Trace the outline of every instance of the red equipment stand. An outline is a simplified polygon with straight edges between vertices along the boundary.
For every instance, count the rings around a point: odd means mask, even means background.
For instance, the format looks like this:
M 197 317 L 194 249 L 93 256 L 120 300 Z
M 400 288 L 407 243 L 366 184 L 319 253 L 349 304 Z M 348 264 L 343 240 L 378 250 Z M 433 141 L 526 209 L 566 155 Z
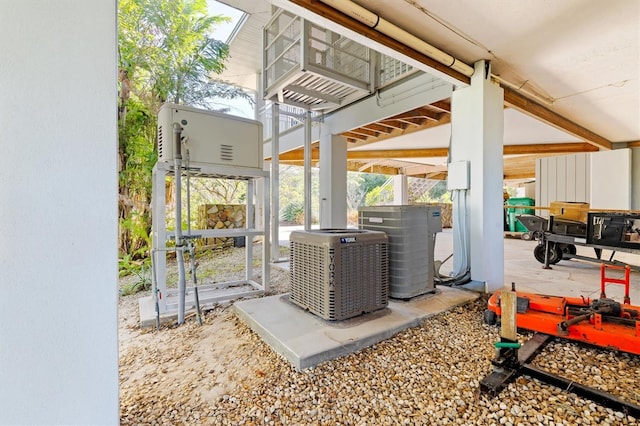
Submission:
M 602 262 L 600 267 L 601 271 L 601 293 L 600 298 L 602 299 L 606 298 L 605 289 L 606 283 L 612 283 L 623 284 L 625 287 L 625 293 L 623 303 L 629 305 L 630 305 L 630 269 L 631 269 L 629 265 L 624 266 L 612 265 L 607 265 Z M 618 279 L 604 276 L 607 268 L 608 269 L 625 270 L 625 279 Z

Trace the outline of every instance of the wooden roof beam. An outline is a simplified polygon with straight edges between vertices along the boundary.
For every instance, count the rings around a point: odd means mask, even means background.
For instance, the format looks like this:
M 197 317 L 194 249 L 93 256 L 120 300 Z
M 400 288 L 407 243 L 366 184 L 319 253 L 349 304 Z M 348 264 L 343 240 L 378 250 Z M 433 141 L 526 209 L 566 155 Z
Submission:
M 533 172 L 512 173 L 504 174 L 503 177 L 504 180 L 528 179 L 532 179 L 535 178 L 535 170 L 531 171 Z
M 565 118 L 545 107 L 525 97 L 513 89 L 503 86 L 504 92 L 504 102 L 508 105 L 518 110 L 536 118 L 550 125 L 568 133 L 593 145 L 599 148 L 610 150 L 612 149 L 612 142 Z
M 541 144 L 511 145 L 503 147 L 503 155 L 528 155 L 547 156 L 557 154 L 561 154 L 597 151 L 597 148 L 590 144 L 586 143 L 556 143 L 552 144 Z M 374 150 L 348 151 L 347 156 L 348 160 L 363 159 L 368 160 L 398 158 L 423 158 L 444 157 L 448 157 L 448 148 L 419 148 L 417 149 L 396 149 Z M 303 148 L 293 150 L 280 154 L 280 161 L 299 161 L 303 160 Z M 317 142 L 312 149 L 312 159 L 316 160 L 319 159 L 319 150 Z M 504 161 L 516 161 L 518 158 L 511 158 Z
M 570 153 L 591 152 L 598 151 L 598 148 L 591 144 L 587 143 L 552 143 L 548 144 L 535 144 L 513 145 L 503 146 L 503 155 L 513 155 L 536 154 L 546 153 L 549 154 L 565 154 Z
M 365 159 L 369 160 L 376 159 L 403 158 L 418 158 L 441 157 L 446 157 L 448 153 L 448 148 L 433 148 L 429 149 L 418 149 L 396 150 L 376 150 L 354 151 L 347 151 L 347 159 L 351 160 L 354 159 Z

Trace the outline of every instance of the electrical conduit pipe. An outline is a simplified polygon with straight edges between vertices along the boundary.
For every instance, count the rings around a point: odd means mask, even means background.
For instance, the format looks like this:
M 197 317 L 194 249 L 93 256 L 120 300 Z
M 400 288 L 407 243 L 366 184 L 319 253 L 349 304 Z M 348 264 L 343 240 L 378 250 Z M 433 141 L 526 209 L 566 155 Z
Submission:
M 178 270 L 178 324 L 184 324 L 185 308 L 185 303 L 186 285 L 184 261 L 184 253 L 182 249 L 183 242 L 182 237 L 181 210 L 181 170 L 182 166 L 181 143 L 182 127 L 177 123 L 173 123 L 174 143 L 174 164 L 175 186 L 174 190 L 175 208 L 175 231 L 176 259 Z
M 474 72 L 474 68 L 433 46 L 382 18 L 378 15 L 356 4 L 349 0 L 319 0 L 324 3 L 362 23 L 380 32 L 447 66 L 452 69 L 461 73 L 467 76 L 471 76 Z

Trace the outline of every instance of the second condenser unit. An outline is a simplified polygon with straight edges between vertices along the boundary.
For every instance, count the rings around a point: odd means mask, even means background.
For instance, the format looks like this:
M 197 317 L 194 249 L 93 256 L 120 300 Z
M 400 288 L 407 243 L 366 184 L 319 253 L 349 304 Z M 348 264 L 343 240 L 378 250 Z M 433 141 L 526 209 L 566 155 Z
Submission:
M 401 205 L 397 206 L 376 206 L 359 208 L 359 228 L 367 230 L 383 231 L 388 235 L 389 247 L 389 297 L 399 299 L 408 299 L 416 296 L 434 291 L 434 237 L 436 233 L 442 231 L 441 207 L 433 205 Z
M 326 320 L 342 320 L 386 307 L 388 302 L 388 283 L 387 236 L 382 232 L 355 230 L 356 229 L 334 230 L 293 231 L 290 236 L 290 248 L 291 302 Z

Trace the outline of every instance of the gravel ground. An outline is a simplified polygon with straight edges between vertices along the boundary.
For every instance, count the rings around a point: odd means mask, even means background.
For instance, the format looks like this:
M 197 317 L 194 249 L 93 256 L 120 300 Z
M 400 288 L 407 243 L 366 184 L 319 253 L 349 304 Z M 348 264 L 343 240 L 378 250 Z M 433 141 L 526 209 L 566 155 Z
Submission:
M 137 328 L 137 295 L 120 298 L 120 382 L 121 424 L 132 424 L 226 424 L 230 425 L 285 424 L 343 424 L 366 425 L 388 424 L 535 425 L 637 425 L 639 420 L 526 377 L 520 377 L 495 398 L 479 393 L 479 381 L 492 370 L 490 361 L 494 354 L 493 344 L 499 337 L 498 329 L 483 324 L 482 316 L 487 300 L 480 300 L 429 319 L 420 326 L 402 332 L 388 340 L 354 354 L 299 372 L 271 350 L 261 339 L 236 318 L 227 305 L 208 311 L 201 327 L 190 317 L 182 327 L 165 327 L 159 331 Z M 553 372 L 561 372 L 573 380 L 611 392 L 626 400 L 640 404 L 640 357 L 607 351 L 556 340 L 536 357 L 534 364 Z M 271 278 L 275 294 L 288 291 L 288 274 L 274 268 Z M 232 250 L 217 256 L 226 265 L 242 264 L 242 250 Z M 208 257 L 200 259 L 202 270 L 221 267 Z

